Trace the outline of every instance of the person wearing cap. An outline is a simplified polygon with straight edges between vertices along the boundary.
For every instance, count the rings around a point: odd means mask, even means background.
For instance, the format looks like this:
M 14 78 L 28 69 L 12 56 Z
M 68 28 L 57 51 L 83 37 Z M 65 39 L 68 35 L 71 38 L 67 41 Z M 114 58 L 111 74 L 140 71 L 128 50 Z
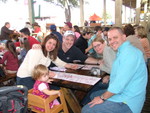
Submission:
M 76 61 L 80 61 L 78 62 L 83 63 L 96 64 L 100 61 L 91 57 L 89 57 L 84 54 L 83 54 L 81 50 L 75 46 L 74 47 L 75 35 L 73 31 L 67 31 L 64 33 L 63 40 L 63 41 L 59 49 L 58 53 L 58 57 L 62 60 L 68 63 L 72 63 Z
M 104 39 L 108 44 L 108 38 L 107 34 L 109 30 L 109 27 L 105 27 L 103 31 Z
M 91 37 L 93 33 L 91 29 L 87 27 L 84 29 L 83 30 L 82 35 L 77 39 L 74 45 L 78 48 L 84 53 L 82 54 L 86 54 L 85 51 L 88 47 L 88 42 L 87 42 Z
M 32 25 L 34 30 L 33 33 L 39 33 L 41 30 L 40 25 L 36 22 L 35 21 Z
M 50 25 L 50 29 L 51 33 L 55 34 L 58 38 L 58 39 L 60 42 L 61 44 L 62 42 L 62 36 L 58 31 L 57 33 L 57 29 L 55 25 Z
M 72 23 L 70 22 L 63 22 L 65 23 L 64 27 L 64 31 L 72 30 Z

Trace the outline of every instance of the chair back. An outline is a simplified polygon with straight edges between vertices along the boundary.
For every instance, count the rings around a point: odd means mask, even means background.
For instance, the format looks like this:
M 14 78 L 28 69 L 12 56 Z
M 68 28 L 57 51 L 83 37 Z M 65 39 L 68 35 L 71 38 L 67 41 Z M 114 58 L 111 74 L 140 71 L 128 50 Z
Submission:
M 61 93 L 60 96 L 56 95 L 49 96 L 49 97 L 45 99 L 39 96 L 32 94 L 33 89 L 32 89 L 28 91 L 28 108 L 32 109 L 30 110 L 35 112 L 38 113 L 59 113 L 61 111 L 65 112 L 63 113 L 68 113 L 68 111 L 65 99 L 62 91 L 60 90 Z M 50 103 L 56 99 L 59 98 L 60 98 L 60 104 L 58 105 L 56 105 L 52 108 L 50 108 L 49 103 Z M 34 106 L 41 108 L 42 108 L 46 111 L 44 112 L 40 111 L 36 109 L 35 108 Z

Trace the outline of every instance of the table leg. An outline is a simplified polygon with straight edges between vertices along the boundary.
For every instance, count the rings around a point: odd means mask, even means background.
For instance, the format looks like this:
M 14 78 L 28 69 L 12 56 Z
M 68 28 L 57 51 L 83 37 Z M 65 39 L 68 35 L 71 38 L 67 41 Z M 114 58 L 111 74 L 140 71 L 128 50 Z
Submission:
M 80 106 L 78 101 L 75 96 L 71 90 L 72 89 L 62 88 L 61 88 L 64 94 L 66 100 L 71 109 L 74 113 L 81 113 L 81 106 Z

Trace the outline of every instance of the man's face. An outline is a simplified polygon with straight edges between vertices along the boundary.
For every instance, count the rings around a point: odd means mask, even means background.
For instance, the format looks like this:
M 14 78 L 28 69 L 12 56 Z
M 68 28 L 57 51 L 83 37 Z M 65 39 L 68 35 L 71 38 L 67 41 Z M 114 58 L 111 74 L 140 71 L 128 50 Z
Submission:
M 69 50 L 73 45 L 74 43 L 74 37 L 71 35 L 63 37 L 63 46 L 67 49 Z
M 110 46 L 113 50 L 117 50 L 122 44 L 122 43 L 126 41 L 126 36 L 125 35 L 120 33 L 118 30 L 115 29 L 108 32 L 108 41 Z

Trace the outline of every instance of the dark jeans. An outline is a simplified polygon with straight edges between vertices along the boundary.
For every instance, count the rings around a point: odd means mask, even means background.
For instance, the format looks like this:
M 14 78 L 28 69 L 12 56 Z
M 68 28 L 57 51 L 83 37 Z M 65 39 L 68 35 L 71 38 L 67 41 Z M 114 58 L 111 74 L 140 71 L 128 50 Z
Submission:
M 91 100 L 90 96 L 91 96 L 92 93 L 97 91 L 100 90 L 107 89 L 109 84 L 110 83 L 106 84 L 103 84 L 102 81 L 100 81 L 95 85 L 94 85 L 92 89 L 88 92 L 81 102 L 82 107 L 83 106 L 90 102 Z
M 34 78 L 33 80 L 32 77 L 28 77 L 22 78 L 18 77 L 16 78 L 17 80 L 17 85 L 22 85 L 27 87 L 29 91 L 31 89 L 32 89 L 35 82 Z

